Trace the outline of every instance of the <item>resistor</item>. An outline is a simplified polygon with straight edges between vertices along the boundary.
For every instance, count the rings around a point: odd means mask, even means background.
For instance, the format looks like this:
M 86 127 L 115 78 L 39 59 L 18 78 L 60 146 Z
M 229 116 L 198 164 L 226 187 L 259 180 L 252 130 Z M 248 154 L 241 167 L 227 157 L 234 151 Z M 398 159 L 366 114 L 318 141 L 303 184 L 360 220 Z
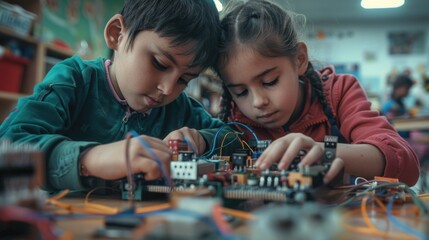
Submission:
M 262 176 L 261 175 L 259 182 L 260 187 L 263 187 L 265 183 L 265 178 Z
M 272 181 L 272 177 L 268 176 L 267 179 L 267 186 L 270 187 L 271 187 Z
M 277 187 L 279 184 L 279 177 L 276 176 L 274 179 L 274 187 Z

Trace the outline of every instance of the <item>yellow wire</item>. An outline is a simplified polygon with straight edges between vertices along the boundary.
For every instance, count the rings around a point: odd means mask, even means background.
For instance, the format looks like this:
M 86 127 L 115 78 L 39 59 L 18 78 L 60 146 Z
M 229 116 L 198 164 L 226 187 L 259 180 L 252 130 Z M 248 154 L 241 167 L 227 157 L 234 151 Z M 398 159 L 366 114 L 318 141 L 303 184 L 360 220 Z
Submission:
M 58 201 L 69 193 L 69 190 L 65 190 L 59 194 L 47 200 L 47 202 L 55 206 L 65 209 L 69 213 L 75 212 L 82 213 L 91 214 L 112 215 L 117 214 L 120 210 L 117 208 L 108 206 L 100 204 L 92 203 L 89 202 L 89 196 L 97 190 L 102 189 L 107 187 L 97 187 L 88 192 L 86 196 L 84 201 L 83 206 L 69 204 Z M 171 208 L 171 204 L 167 203 L 152 206 L 137 208 L 135 213 L 144 213 L 166 209 Z
M 162 203 L 164 204 L 152 205 L 154 206 L 141 207 L 136 209 L 136 213 L 140 214 L 142 213 L 146 213 L 160 210 L 167 209 L 171 208 L 171 204 L 169 203 Z
M 48 201 L 51 200 L 58 200 L 62 198 L 68 194 L 70 192 L 69 189 L 66 189 L 64 190 L 58 194 L 48 199 Z
M 114 188 L 108 187 L 104 187 L 100 186 L 102 187 L 97 187 L 89 191 L 85 197 L 85 198 L 84 202 L 87 203 L 89 202 L 89 196 L 94 192 L 101 189 L 110 189 L 115 190 Z
M 219 155 L 220 155 L 221 158 L 222 154 L 222 151 L 224 142 L 226 138 L 229 134 L 234 133 L 236 136 L 240 141 L 241 142 L 241 140 L 238 135 L 237 132 L 230 131 L 229 133 L 228 131 L 227 135 L 226 133 L 221 143 Z M 244 146 L 242 142 L 241 145 L 242 143 L 242 149 L 244 149 Z
M 246 144 L 246 145 L 248 148 L 252 153 L 253 155 L 254 152 L 247 142 L 244 140 L 242 140 L 242 143 Z
M 100 204 L 92 203 L 89 202 L 89 196 L 94 192 L 101 189 L 112 189 L 114 188 L 106 187 L 97 187 L 89 191 L 85 197 L 84 204 L 84 206 L 89 207 L 96 209 L 99 209 L 100 211 L 104 211 L 108 214 L 115 214 L 119 212 L 119 209 L 117 208 L 112 207 Z

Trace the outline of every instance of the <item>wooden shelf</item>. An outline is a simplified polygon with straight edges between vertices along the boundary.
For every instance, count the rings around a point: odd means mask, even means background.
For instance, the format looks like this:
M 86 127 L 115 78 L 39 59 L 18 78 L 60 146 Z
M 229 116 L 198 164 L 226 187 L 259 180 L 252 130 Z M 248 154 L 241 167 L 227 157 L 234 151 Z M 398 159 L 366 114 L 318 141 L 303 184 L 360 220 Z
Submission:
M 28 50 L 33 53 L 29 60 L 28 64 L 25 65 L 24 70 L 23 77 L 21 80 L 21 88 L 19 93 L 13 93 L 0 91 L 0 123 L 15 106 L 17 101 L 20 97 L 32 94 L 34 86 L 44 78 L 48 69 L 46 68 L 47 62 L 47 58 L 55 58 L 61 60 L 73 56 L 74 52 L 71 50 L 65 49 L 42 41 L 30 35 L 27 36 L 19 34 L 5 27 L 0 27 L 0 44 L 4 46 L 8 45 L 10 41 L 16 41 L 19 47 Z M 38 15 L 40 14 L 40 1 L 14 0 L 7 0 L 7 2 L 20 5 L 25 9 Z
M 4 27 L 0 26 L 0 35 L 7 36 L 14 39 L 24 42 L 36 45 L 37 44 L 40 42 L 34 38 L 30 36 L 25 36 L 18 34 L 15 32 L 11 30 Z

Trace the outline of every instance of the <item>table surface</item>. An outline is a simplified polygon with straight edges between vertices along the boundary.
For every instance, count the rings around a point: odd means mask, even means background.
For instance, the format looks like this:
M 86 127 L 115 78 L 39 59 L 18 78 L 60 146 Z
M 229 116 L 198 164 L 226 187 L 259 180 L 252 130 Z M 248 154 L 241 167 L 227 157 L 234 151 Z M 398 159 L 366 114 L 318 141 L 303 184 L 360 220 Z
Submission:
M 385 212 L 374 202 L 368 201 L 365 205 L 365 209 L 362 211 L 362 204 L 355 205 L 354 207 L 336 208 L 329 208 L 336 212 L 337 220 L 337 233 L 338 239 L 418 239 L 409 233 L 402 230 L 388 218 Z M 103 228 L 105 216 L 99 216 L 97 217 L 72 219 L 66 217 L 55 221 L 55 226 L 64 232 L 66 236 L 71 236 L 71 239 L 95 239 L 94 234 L 97 230 Z M 416 215 L 416 206 L 412 202 L 403 204 L 393 204 L 392 213 L 395 218 L 403 224 L 407 225 L 409 229 L 425 234 L 429 236 L 429 218 Z M 130 203 L 117 197 L 93 196 L 89 202 L 122 209 L 129 209 Z M 256 239 L 251 237 L 252 230 L 251 228 L 252 220 L 242 220 L 232 226 L 233 236 L 239 237 L 234 239 Z M 84 204 L 84 197 L 80 196 L 68 196 L 59 200 L 59 201 L 75 206 Z M 137 207 L 155 206 L 166 202 L 157 200 L 135 202 Z M 276 236 L 273 232 L 266 230 L 267 239 L 273 239 L 269 236 Z M 429 204 L 429 199 L 426 195 L 423 200 L 427 207 Z M 59 210 L 58 207 L 51 207 L 46 211 Z M 302 225 L 303 221 L 298 218 L 297 222 Z M 311 234 L 311 231 L 304 234 Z M 259 215 L 255 215 L 257 220 Z M 319 239 L 327 239 L 325 238 L 316 238 Z M 283 206 L 288 206 L 288 203 Z M 313 239 L 312 237 L 307 239 Z
M 421 130 L 429 130 L 429 115 L 423 115 L 425 116 L 405 117 L 401 117 L 389 118 L 389 121 L 392 123 L 396 130 L 400 131 Z

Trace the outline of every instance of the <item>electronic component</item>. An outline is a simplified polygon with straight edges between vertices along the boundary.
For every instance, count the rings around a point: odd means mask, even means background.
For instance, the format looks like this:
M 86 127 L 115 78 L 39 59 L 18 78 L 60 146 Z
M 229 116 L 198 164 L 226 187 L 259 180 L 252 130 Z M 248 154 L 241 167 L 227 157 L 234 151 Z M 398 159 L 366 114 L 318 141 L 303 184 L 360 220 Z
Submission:
M 12 143 L 6 140 L 0 141 L 0 206 L 13 205 L 22 205 L 22 203 L 31 204 L 30 201 L 37 205 L 44 196 L 39 187 L 44 183 L 44 158 L 42 153 L 36 146 L 28 144 L 18 144 Z
M 133 191 L 129 191 L 129 188 L 132 187 L 126 179 L 122 179 L 120 182 L 121 194 L 122 199 L 126 199 L 127 200 L 131 199 L 138 200 L 142 200 L 143 188 L 142 184 L 139 184 L 144 181 L 144 175 L 142 174 L 134 174 L 133 177 L 134 183 L 134 187 Z
M 214 217 L 215 211 L 213 209 L 221 205 L 219 199 L 203 197 L 183 197 L 183 198 L 176 199 L 173 210 L 160 213 L 153 217 L 148 217 L 146 221 L 149 225 L 151 218 L 156 218 L 156 224 L 152 224 L 148 227 L 149 231 L 145 236 L 139 236 L 139 239 L 215 239 L 219 239 L 219 234 L 213 226 Z
M 286 238 L 289 239 L 307 239 L 324 240 L 337 239 L 337 235 L 340 231 L 339 215 L 336 209 L 330 209 L 313 202 L 311 203 L 296 205 L 268 206 L 255 212 L 257 218 L 251 222 L 250 233 L 250 240 L 263 239 L 281 240 Z
M 273 141 L 269 140 L 259 140 L 251 139 L 249 142 L 249 146 L 253 149 L 254 149 L 252 156 L 252 158 L 257 159 L 262 153 L 269 145 Z
M 331 163 L 336 157 L 336 149 L 338 141 L 338 137 L 336 136 L 325 136 L 324 139 L 324 154 L 323 163 Z
M 177 161 L 190 161 L 194 159 L 195 155 L 193 151 L 180 151 L 179 150 L 178 155 Z
M 251 152 L 263 151 L 268 147 L 271 142 L 270 140 L 260 140 L 251 142 L 252 149 L 245 150 L 239 149 L 227 158 L 231 161 L 221 159 L 215 156 L 210 159 L 196 157 L 192 151 L 178 151 L 177 161 L 170 161 L 170 176 L 173 181 L 173 185 L 169 186 L 162 181 L 146 181 L 142 178 L 136 180 L 136 193 L 133 197 L 137 200 L 141 199 L 143 194 L 152 193 L 166 193 L 181 192 L 198 188 L 209 190 L 209 194 L 221 197 L 225 200 L 235 201 L 258 200 L 278 202 L 291 202 L 300 203 L 317 199 L 315 189 L 323 184 L 323 178 L 331 163 L 335 157 L 337 137 L 327 136 L 325 139 L 325 153 L 323 157 L 326 161 L 321 165 L 308 166 L 301 168 L 297 166 L 306 153 L 303 149 L 292 162 L 287 170 L 280 171 L 275 163 L 269 168 L 262 171 L 254 167 L 255 158 L 252 158 Z M 170 142 L 170 147 L 179 148 L 179 145 L 184 148 L 186 143 L 178 141 Z M 126 189 L 126 180 L 124 180 L 123 189 Z M 123 199 L 127 197 L 124 192 Z
M 96 230 L 94 237 L 98 238 L 121 239 L 129 239 L 133 237 L 133 230 L 143 223 L 146 219 L 133 214 L 135 210 L 129 209 L 116 215 L 111 216 L 107 216 L 105 219 L 104 227 Z
M 335 160 L 336 156 L 336 150 L 338 141 L 338 137 L 336 136 L 325 136 L 324 141 L 324 154 L 322 164 L 326 169 L 327 172 L 334 160 Z M 344 181 L 343 182 L 344 174 L 344 168 L 342 168 L 342 169 L 331 181 L 328 185 L 332 187 L 342 185 Z
M 178 161 L 174 161 L 170 163 L 170 171 L 171 177 L 172 179 L 193 180 L 197 180 L 197 178 L 202 176 L 202 175 L 216 171 L 216 167 L 215 163 L 200 161 L 188 161 L 184 162 Z
M 172 159 L 174 161 L 178 160 L 179 152 L 184 151 L 190 151 L 190 149 L 186 141 L 185 141 L 178 139 L 168 140 L 169 149 L 172 151 L 173 154 Z
M 247 164 L 247 162 L 248 154 L 244 153 L 233 153 L 232 156 L 232 169 L 237 170 L 243 171 Z

